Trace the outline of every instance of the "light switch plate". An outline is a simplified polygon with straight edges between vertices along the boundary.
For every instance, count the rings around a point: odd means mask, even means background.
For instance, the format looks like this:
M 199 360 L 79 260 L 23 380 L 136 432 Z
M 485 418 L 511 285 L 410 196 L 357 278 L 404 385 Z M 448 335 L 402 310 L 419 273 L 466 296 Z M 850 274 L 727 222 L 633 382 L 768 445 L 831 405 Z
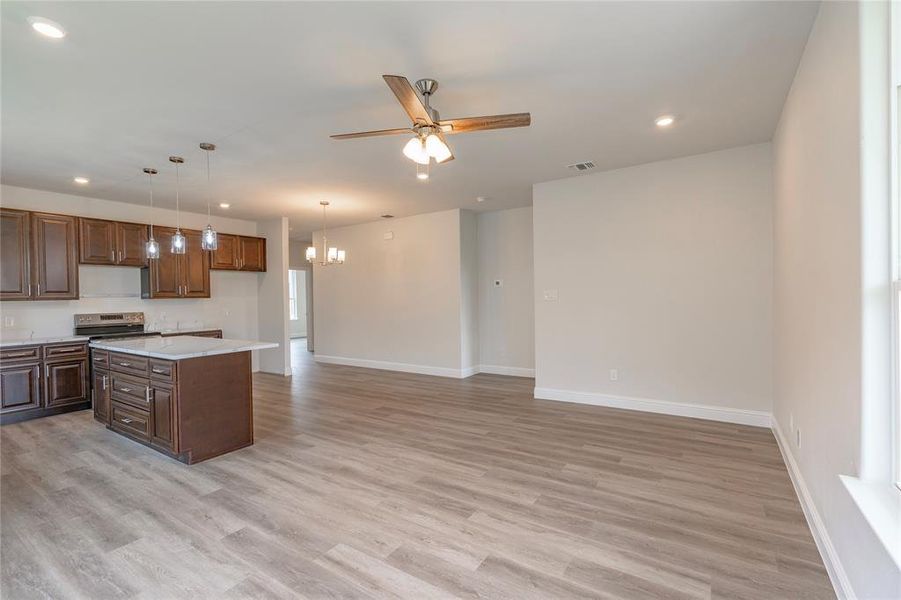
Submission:
M 390 240 L 394 239 L 394 232 L 392 231 L 388 231 L 383 234 L 383 239 L 386 240 Z

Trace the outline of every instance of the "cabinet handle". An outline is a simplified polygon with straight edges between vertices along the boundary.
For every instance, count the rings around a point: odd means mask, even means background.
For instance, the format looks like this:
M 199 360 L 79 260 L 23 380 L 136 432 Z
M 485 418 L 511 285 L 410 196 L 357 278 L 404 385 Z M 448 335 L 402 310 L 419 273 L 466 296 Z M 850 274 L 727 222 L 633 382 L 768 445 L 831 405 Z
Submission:
M 168 374 L 165 370 L 158 368 L 152 368 L 152 372 L 158 374 Z
M 120 390 L 120 391 L 128 393 L 132 392 L 132 388 L 125 387 L 121 387 Z
M 122 262 L 123 258 L 122 256 L 122 252 L 120 249 L 118 252 L 118 261 L 121 262 Z
M 37 295 L 40 296 L 41 294 L 41 284 L 37 282 L 36 287 L 37 291 Z
M 150 403 L 151 399 L 151 389 L 148 385 L 145 389 L 145 396 L 146 402 Z
M 28 287 L 28 295 L 29 297 L 32 296 L 32 286 L 29 282 Z
M 66 347 L 62 348 L 58 348 L 53 350 L 53 352 L 58 353 L 65 353 L 78 352 L 82 350 L 82 348 L 80 347 Z
M 25 351 L 23 352 L 19 352 L 6 354 L 5 356 L 6 358 L 27 357 L 33 356 L 34 353 L 31 351 Z
M 108 377 L 105 375 L 103 375 L 101 382 L 103 391 L 104 390 L 108 389 L 107 388 Z
M 127 362 L 118 362 L 119 365 L 124 367 L 128 367 L 132 366 L 131 363 Z
M 133 422 L 133 420 L 128 418 L 122 418 L 121 421 L 122 423 L 129 424 Z

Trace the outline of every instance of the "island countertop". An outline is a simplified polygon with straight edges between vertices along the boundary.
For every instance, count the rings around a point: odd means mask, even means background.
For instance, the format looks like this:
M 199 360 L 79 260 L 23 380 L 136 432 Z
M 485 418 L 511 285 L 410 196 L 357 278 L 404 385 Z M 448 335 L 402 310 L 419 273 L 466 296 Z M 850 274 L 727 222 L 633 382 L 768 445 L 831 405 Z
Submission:
M 210 338 L 187 336 L 174 336 L 170 337 L 144 337 L 131 339 L 103 341 L 97 340 L 90 343 L 90 347 L 109 351 L 174 361 L 200 357 L 276 348 L 280 345 L 276 343 L 247 340 Z

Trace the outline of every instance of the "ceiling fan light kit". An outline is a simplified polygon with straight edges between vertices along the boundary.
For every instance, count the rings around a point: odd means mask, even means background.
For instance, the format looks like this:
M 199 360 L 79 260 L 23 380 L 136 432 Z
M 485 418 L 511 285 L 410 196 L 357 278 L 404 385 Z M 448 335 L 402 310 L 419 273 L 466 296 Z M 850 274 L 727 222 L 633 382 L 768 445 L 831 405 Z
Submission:
M 428 166 L 433 158 L 437 165 L 454 159 L 453 153 L 444 138 L 444 134 L 456 134 L 474 131 L 529 126 L 531 121 L 530 113 L 520 113 L 445 120 L 441 120 L 438 111 L 430 105 L 430 98 L 438 90 L 438 81 L 434 79 L 420 79 L 415 82 L 416 90 L 405 77 L 394 75 L 383 75 L 383 78 L 412 121 L 412 127 L 332 135 L 332 139 L 348 139 L 413 133 L 414 137 L 403 147 L 403 155 L 418 164 Z M 423 180 L 429 177 L 428 172 L 417 167 L 417 178 Z

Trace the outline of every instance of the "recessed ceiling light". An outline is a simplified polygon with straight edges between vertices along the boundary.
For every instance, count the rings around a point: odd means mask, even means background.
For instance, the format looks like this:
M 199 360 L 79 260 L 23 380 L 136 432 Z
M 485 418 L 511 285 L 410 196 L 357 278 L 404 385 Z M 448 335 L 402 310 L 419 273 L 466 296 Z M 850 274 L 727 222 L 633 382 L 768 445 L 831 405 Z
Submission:
M 81 176 L 77 176 L 72 180 L 77 184 L 81 185 L 85 185 L 90 182 L 89 178 Z
M 223 209 L 228 209 L 230 208 L 230 204 L 228 203 L 221 203 L 220 202 L 219 207 Z
M 675 122 L 675 117 L 671 115 L 663 115 L 655 119 L 655 124 L 659 127 L 663 128 L 671 126 Z
M 55 39 L 59 39 L 66 36 L 66 32 L 60 24 L 42 17 L 32 16 L 27 19 L 32 28 L 43 35 Z

